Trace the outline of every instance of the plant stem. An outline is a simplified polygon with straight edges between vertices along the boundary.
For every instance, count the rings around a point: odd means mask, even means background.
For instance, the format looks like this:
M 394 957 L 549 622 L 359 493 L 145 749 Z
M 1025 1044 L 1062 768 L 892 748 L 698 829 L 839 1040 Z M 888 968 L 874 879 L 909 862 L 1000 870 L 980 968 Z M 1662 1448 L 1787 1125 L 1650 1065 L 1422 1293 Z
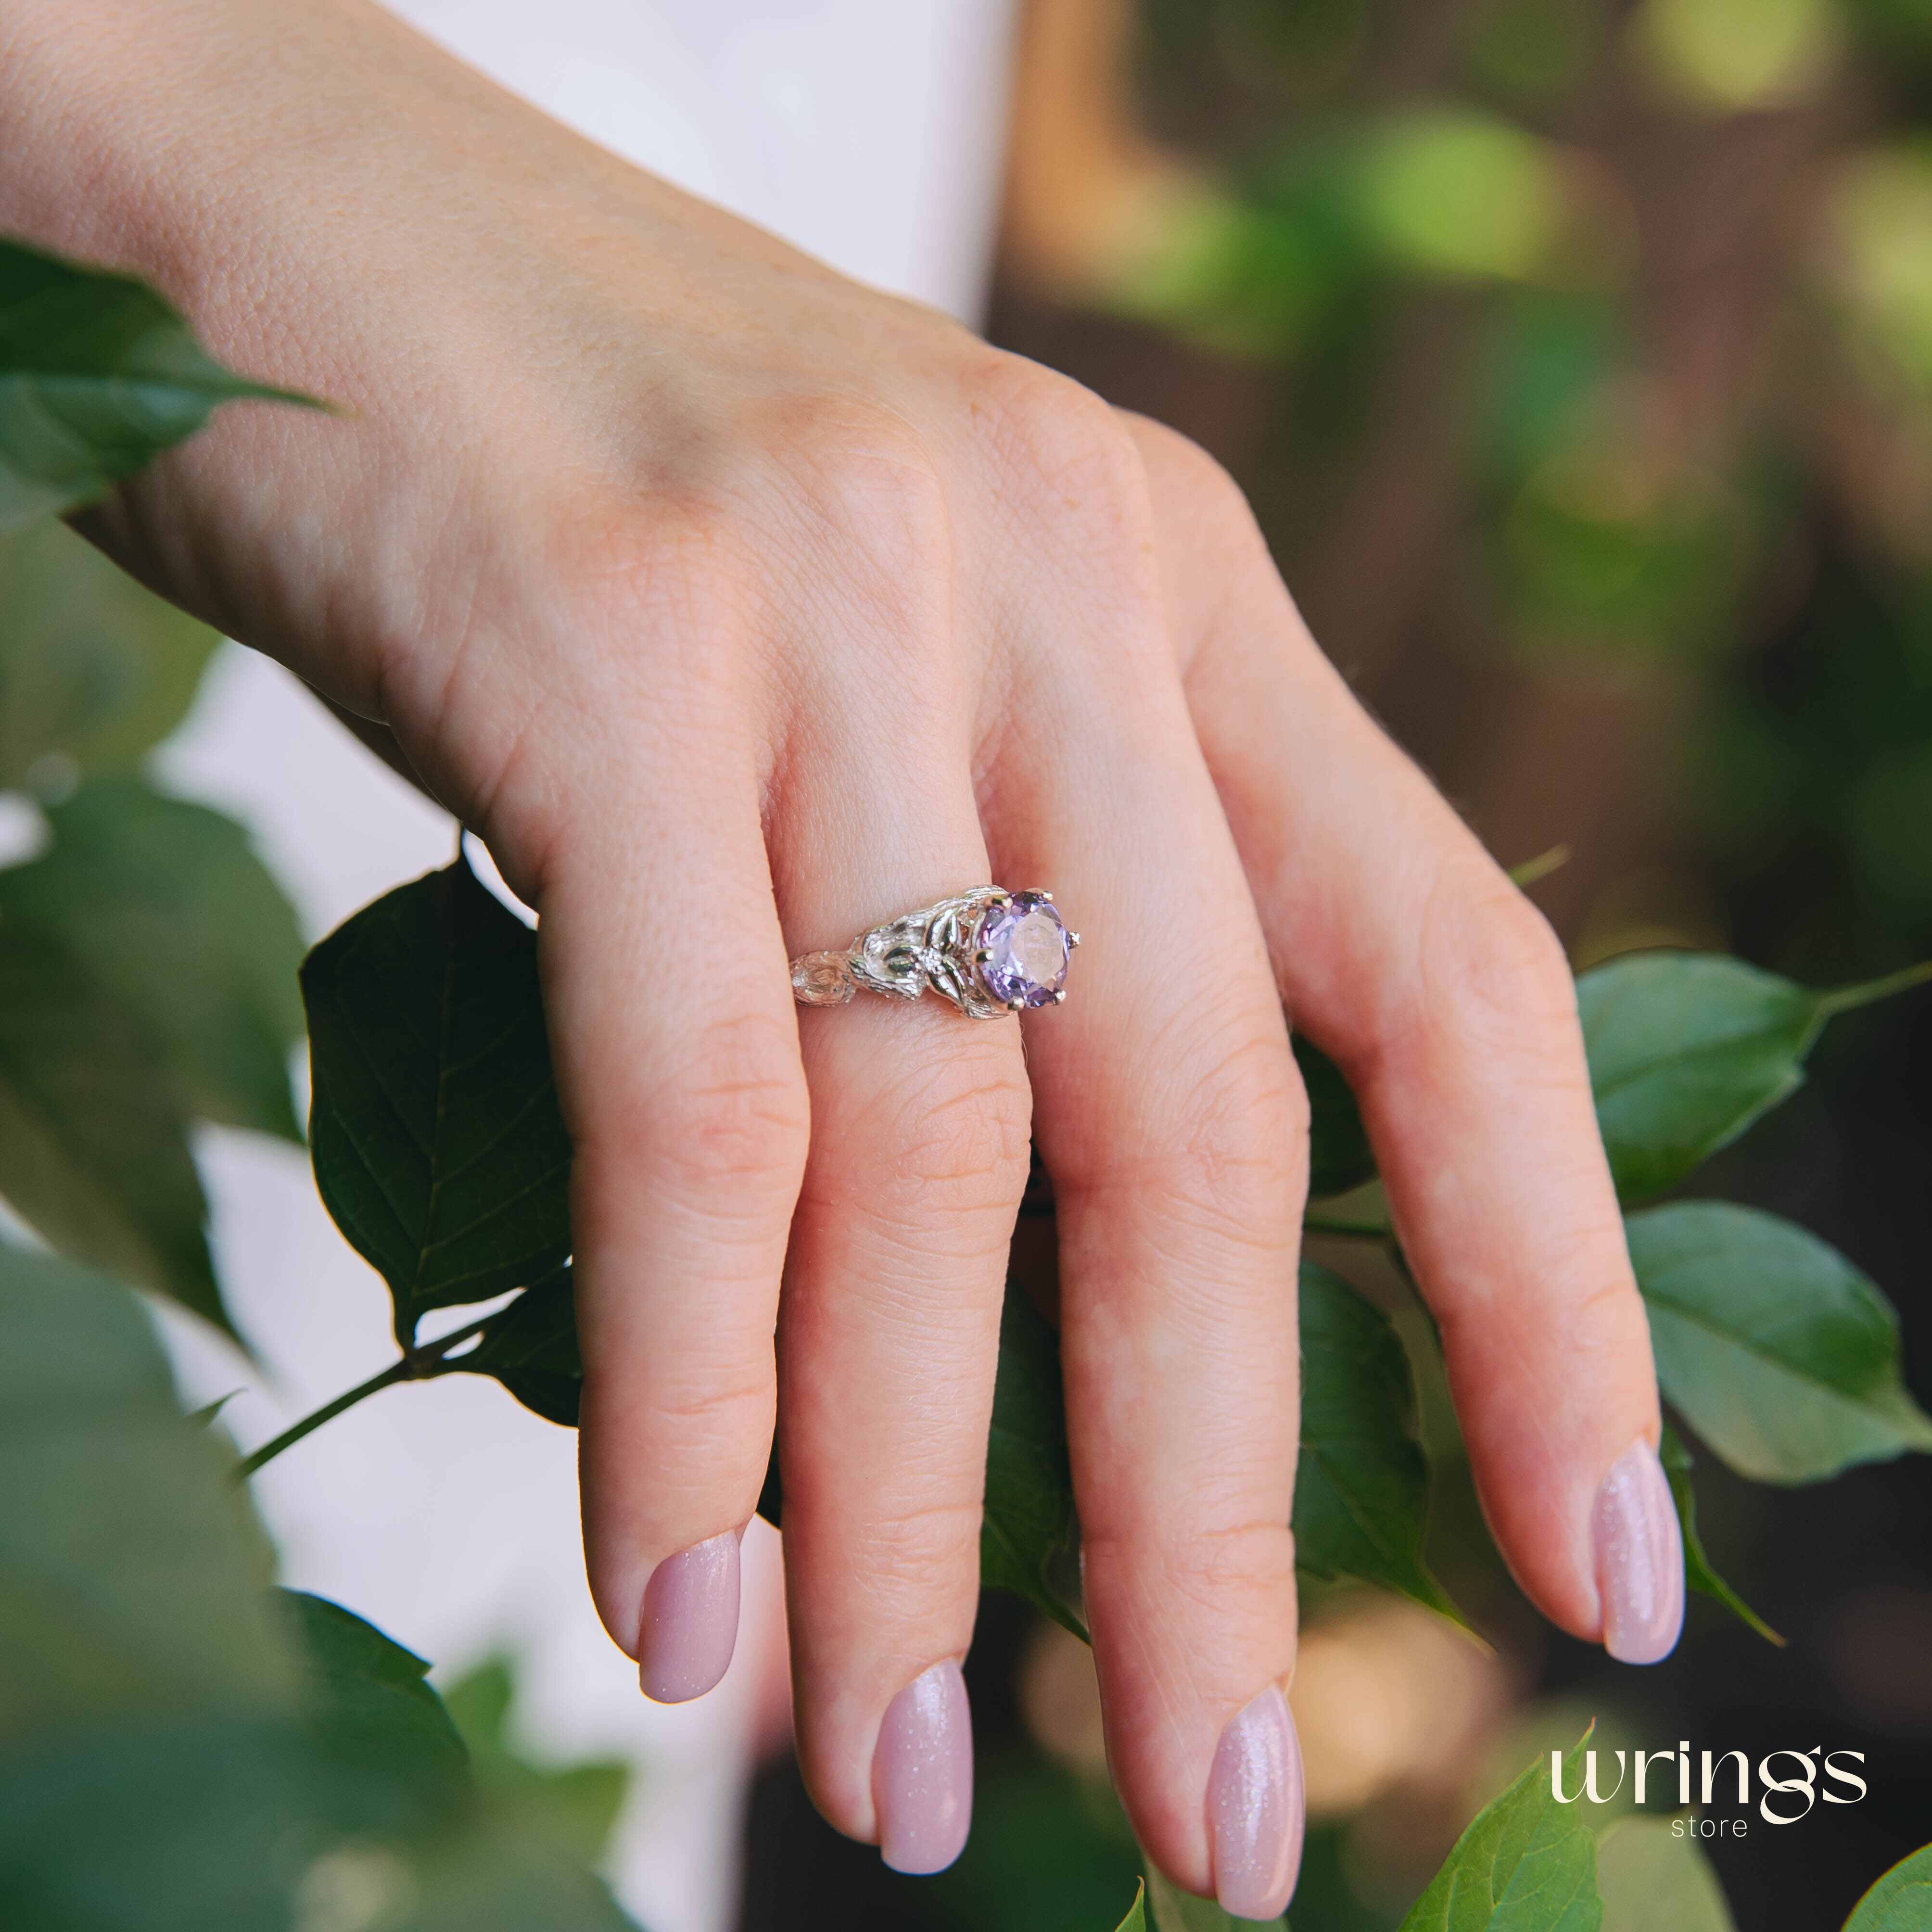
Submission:
M 1832 992 L 1819 998 L 1818 1010 L 1822 1018 L 1828 1018 L 1892 997 L 1932 980 L 1932 961 L 1915 964 L 1877 980 Z
M 1526 890 L 1568 863 L 1573 854 L 1569 846 L 1560 844 L 1509 869 L 1508 876 L 1520 890 Z
M 1303 1225 L 1304 1232 L 1328 1237 L 1369 1240 L 1380 1243 L 1391 1243 L 1394 1238 L 1390 1228 L 1371 1222 L 1357 1222 L 1318 1215 L 1305 1215 Z
M 341 1413 L 380 1390 L 406 1381 L 430 1378 L 446 1371 L 448 1354 L 455 1346 L 479 1334 L 493 1317 L 485 1317 L 453 1333 L 409 1350 L 388 1368 L 331 1400 L 244 1458 L 236 1470 L 236 1480 L 244 1480 L 288 1448 Z

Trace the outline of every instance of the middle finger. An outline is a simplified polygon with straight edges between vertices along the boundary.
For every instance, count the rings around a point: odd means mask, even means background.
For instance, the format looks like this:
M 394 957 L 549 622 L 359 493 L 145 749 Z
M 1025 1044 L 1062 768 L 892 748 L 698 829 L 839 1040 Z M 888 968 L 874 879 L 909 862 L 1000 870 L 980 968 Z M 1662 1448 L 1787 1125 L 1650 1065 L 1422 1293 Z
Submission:
M 1013 878 L 1049 881 L 1084 939 L 1064 1010 L 1027 1023 L 1040 1145 L 1058 1202 L 1063 1361 L 1086 1593 L 1115 1779 L 1149 1854 L 1177 1880 L 1245 1917 L 1271 1918 L 1285 1908 L 1298 1864 L 1302 1806 L 1298 1748 L 1283 1693 L 1294 1651 L 1295 1607 L 1291 1515 L 1298 1430 L 1295 1270 L 1306 1172 L 1306 1108 L 1256 911 L 1187 712 L 1150 572 L 1148 514 L 1136 459 L 1106 412 L 1074 403 L 1078 466 L 1042 450 L 1036 473 L 1052 480 L 1054 596 L 1010 618 L 1017 662 L 987 824 L 997 862 Z

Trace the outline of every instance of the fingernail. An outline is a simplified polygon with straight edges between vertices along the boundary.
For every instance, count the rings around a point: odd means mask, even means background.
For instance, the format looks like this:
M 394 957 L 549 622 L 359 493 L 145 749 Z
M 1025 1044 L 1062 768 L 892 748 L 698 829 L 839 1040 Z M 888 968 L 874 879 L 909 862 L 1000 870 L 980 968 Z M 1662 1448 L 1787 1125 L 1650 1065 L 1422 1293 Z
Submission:
M 1299 1874 L 1305 1827 L 1304 1779 L 1298 1737 L 1286 1700 L 1279 1688 L 1270 1684 L 1228 1722 L 1218 1747 L 1208 1784 L 1207 1807 L 1216 1900 L 1225 1911 L 1238 1917 L 1260 1921 L 1279 1917 L 1286 1909 Z
M 1614 1464 L 1598 1490 L 1592 1515 L 1597 1582 L 1602 1607 L 1602 1642 L 1610 1657 L 1630 1664 L 1649 1664 L 1661 1660 L 1673 1649 L 1681 1630 L 1684 1608 L 1684 1558 L 1678 1522 L 1670 1486 L 1657 1455 L 1647 1442 L 1639 1440 Z
M 712 1688 L 724 1676 L 734 1653 L 740 1616 L 740 1548 L 738 1532 L 727 1531 L 662 1560 L 652 1571 L 644 1592 L 638 1639 L 639 1680 L 644 1695 L 660 1703 L 680 1702 L 696 1698 Z
M 969 1703 L 963 1676 L 957 1663 L 948 1660 L 932 1666 L 898 1694 L 885 1712 L 873 1762 L 873 1790 L 879 1825 L 880 1856 L 886 1866 L 906 1874 L 928 1874 L 944 1870 L 958 1856 L 966 1841 L 971 1813 L 973 1754 Z

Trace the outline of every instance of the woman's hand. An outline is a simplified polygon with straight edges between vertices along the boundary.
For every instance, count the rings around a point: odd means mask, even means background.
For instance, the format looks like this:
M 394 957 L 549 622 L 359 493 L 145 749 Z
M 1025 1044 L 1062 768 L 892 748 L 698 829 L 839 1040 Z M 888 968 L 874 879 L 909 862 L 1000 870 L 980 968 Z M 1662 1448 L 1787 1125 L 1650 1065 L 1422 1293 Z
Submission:
M 1566 962 L 1552 934 L 1429 785 L 1363 713 L 1304 631 L 1234 487 L 1195 448 L 924 310 L 860 288 L 556 128 L 356 0 L 0 0 L 1 225 L 154 278 L 228 362 L 334 398 L 337 418 L 238 409 L 94 515 L 93 532 L 144 577 L 392 732 L 410 764 L 537 907 L 557 1071 L 574 1137 L 585 1540 L 599 1611 L 657 1696 L 694 1696 L 722 1672 L 737 1618 L 736 1535 L 752 1513 L 778 1418 L 800 1761 L 826 1816 L 906 1870 L 933 1870 L 958 1852 L 970 1797 L 963 1688 L 1004 1261 L 1032 1136 L 1056 1184 L 1069 1432 L 1112 1767 L 1140 1836 L 1178 1882 L 1257 1917 L 1282 1908 L 1300 1835 L 1299 1769 L 1282 1697 L 1294 1659 L 1295 1272 L 1307 1124 L 1282 1006 L 1356 1085 L 1408 1251 L 1438 1322 L 1484 1506 L 1523 1588 L 1562 1628 L 1641 1661 L 1673 1641 L 1682 1588 L 1646 1327 L 1596 1132 Z M 1084 937 L 1064 1008 L 982 1024 L 935 1000 L 795 1009 L 787 959 L 986 880 L 1050 888 Z

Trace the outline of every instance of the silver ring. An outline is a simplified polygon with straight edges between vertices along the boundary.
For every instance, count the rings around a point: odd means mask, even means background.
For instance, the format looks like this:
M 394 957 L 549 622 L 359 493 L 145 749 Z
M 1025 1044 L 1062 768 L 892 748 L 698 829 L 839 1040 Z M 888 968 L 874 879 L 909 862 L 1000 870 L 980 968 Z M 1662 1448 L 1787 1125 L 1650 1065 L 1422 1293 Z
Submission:
M 931 989 L 972 1018 L 988 1018 L 1064 1001 L 1069 957 L 1081 937 L 1066 926 L 1049 892 L 1011 892 L 986 885 L 892 920 L 856 937 L 846 950 L 809 952 L 791 962 L 791 982 L 797 1002 L 812 1007 L 845 1004 L 860 988 L 911 1000 Z

